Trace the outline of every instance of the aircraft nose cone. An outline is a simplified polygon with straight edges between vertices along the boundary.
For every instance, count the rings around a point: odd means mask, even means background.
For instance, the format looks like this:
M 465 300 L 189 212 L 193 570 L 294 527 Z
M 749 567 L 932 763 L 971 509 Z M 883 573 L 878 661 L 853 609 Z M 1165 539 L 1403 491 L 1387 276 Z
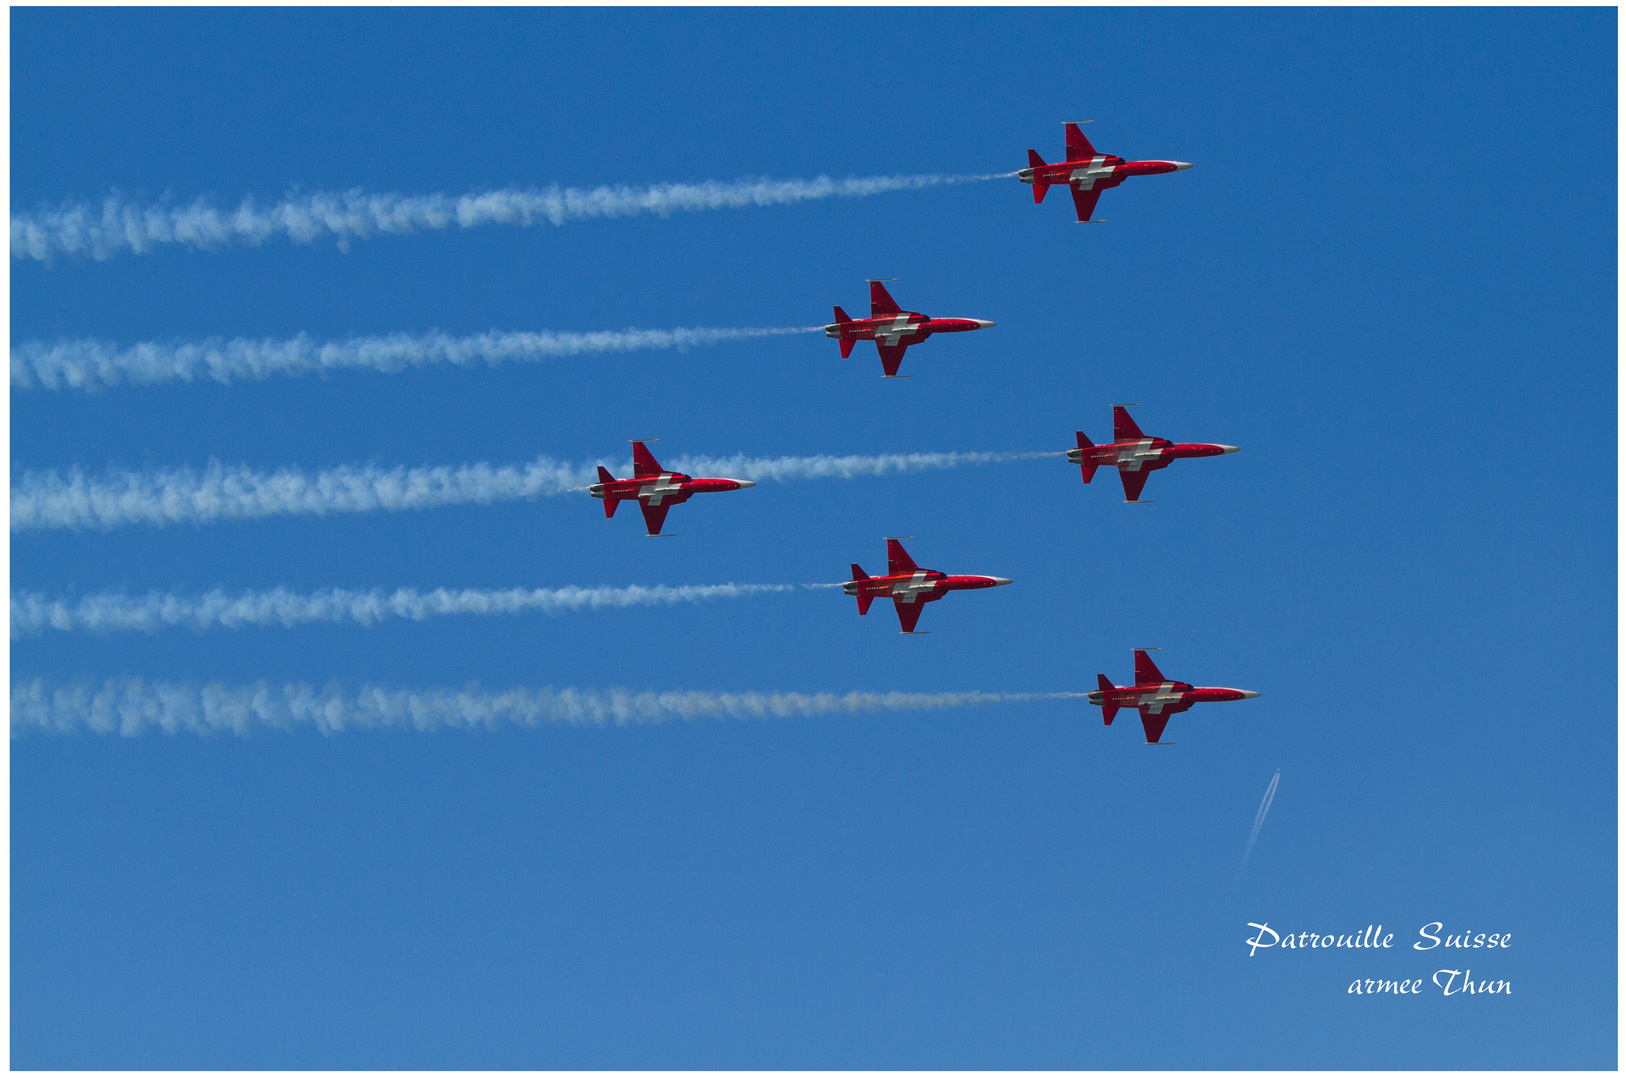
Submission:
M 976 323 L 978 328 L 990 328 L 997 325 L 994 321 L 982 320 L 971 320 Z
M 1216 444 L 1220 446 L 1222 454 L 1229 454 L 1239 452 L 1240 447 L 1221 444 Z
M 991 579 L 995 587 L 996 586 L 1004 586 L 1012 583 L 1012 579 L 998 577 L 994 577 Z
M 745 480 L 735 481 L 740 489 L 756 487 L 756 482 Z
M 1193 167 L 1193 163 L 1173 162 L 1176 171 L 1180 171 L 1187 170 Z
M 1243 690 L 1241 692 L 1243 699 L 1257 698 L 1261 696 L 1260 692 Z

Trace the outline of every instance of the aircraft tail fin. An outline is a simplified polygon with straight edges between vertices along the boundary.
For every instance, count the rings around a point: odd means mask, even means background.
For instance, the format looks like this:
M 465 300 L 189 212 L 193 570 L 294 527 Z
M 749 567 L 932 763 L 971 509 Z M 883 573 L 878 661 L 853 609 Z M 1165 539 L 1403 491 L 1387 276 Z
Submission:
M 860 616 L 866 615 L 874 598 L 873 594 L 861 593 L 856 597 Z M 850 567 L 852 575 L 852 580 L 860 582 L 868 580 L 868 576 L 857 563 L 852 563 Z
M 1034 203 L 1042 203 L 1050 185 L 1036 180 L 1032 184 Z M 1030 167 L 1035 169 L 1044 167 L 1046 163 L 1036 151 L 1030 148 L 1028 152 Z
M 613 517 L 620 500 L 612 495 L 605 495 L 604 500 L 604 509 L 606 518 Z M 601 483 L 608 484 L 614 482 L 615 478 L 611 472 L 601 465 L 597 467 L 598 477 Z
M 1110 726 L 1120 706 L 1111 703 L 1104 697 L 1102 707 L 1104 724 Z M 1105 695 L 1116 689 L 1113 683 L 1103 674 L 1098 674 L 1098 686 Z
M 849 358 L 855 344 L 855 339 L 843 339 L 839 341 L 840 354 L 843 359 Z
M 853 321 L 841 307 L 838 305 L 833 308 L 835 321 L 839 323 L 844 323 Z
M 1098 465 L 1087 461 L 1080 461 L 1083 483 L 1087 485 L 1092 480 Z M 1091 449 L 1095 446 L 1082 431 L 1075 431 L 1078 447 L 1081 451 Z

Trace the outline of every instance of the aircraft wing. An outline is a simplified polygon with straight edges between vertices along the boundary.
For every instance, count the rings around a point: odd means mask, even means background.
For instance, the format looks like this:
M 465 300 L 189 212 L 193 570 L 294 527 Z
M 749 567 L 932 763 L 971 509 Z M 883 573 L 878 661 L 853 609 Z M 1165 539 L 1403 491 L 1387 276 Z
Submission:
M 1170 718 L 1167 714 L 1153 714 L 1142 708 L 1141 717 L 1147 743 L 1158 743 L 1163 732 Z
M 660 534 L 666 516 L 671 507 L 671 504 L 652 505 L 647 502 L 640 501 L 640 507 L 646 523 L 648 534 L 652 536 Z
M 1067 123 L 1064 128 L 1066 161 L 1070 162 L 1079 161 L 1088 161 L 1098 155 L 1096 150 L 1076 123 Z
M 903 600 L 894 598 L 894 603 L 903 633 L 913 633 L 925 605 L 924 601 L 917 599 L 911 603 L 907 603 Z
M 1124 406 L 1113 406 L 1114 428 L 1114 442 L 1127 442 L 1147 438 Z
M 642 441 L 635 441 L 633 445 L 634 457 L 634 477 L 640 479 L 661 475 L 662 470 L 658 462 Z
M 1137 648 L 1134 652 L 1136 686 L 1152 686 L 1168 681 L 1145 651 Z
M 1095 188 L 1088 190 L 1082 190 L 1077 187 L 1070 187 L 1070 189 L 1077 213 L 1078 221 L 1083 222 L 1090 220 L 1101 194 L 1101 189 Z
M 1133 471 L 1120 468 L 1120 478 L 1124 489 L 1126 500 L 1130 502 L 1137 501 L 1151 474 L 1151 470 L 1144 467 Z
M 886 377 L 896 377 L 907 347 L 906 345 L 887 345 L 877 342 L 878 350 Z

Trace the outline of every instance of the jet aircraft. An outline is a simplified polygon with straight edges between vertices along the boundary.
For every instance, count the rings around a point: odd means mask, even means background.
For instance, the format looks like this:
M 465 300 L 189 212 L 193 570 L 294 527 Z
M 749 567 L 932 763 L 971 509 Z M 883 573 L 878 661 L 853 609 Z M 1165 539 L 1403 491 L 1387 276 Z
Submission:
M 1159 160 L 1127 161 L 1116 156 L 1099 154 L 1075 123 L 1067 123 L 1065 127 L 1066 161 L 1047 164 L 1034 149 L 1028 149 L 1030 166 L 1017 173 L 1019 181 L 1033 185 L 1034 202 L 1041 204 L 1050 185 L 1066 184 L 1070 187 L 1079 223 L 1090 222 L 1099 197 L 1104 190 L 1117 186 L 1130 176 L 1163 174 L 1192 168 L 1192 163 Z
M 1098 675 L 1099 690 L 1087 694 L 1090 704 L 1102 707 L 1105 725 L 1110 725 L 1119 708 L 1132 707 L 1139 710 L 1148 744 L 1158 744 L 1170 716 L 1187 710 L 1195 703 L 1239 700 L 1260 697 L 1259 692 L 1217 687 L 1195 687 L 1186 683 L 1166 679 L 1148 655 L 1148 651 L 1137 649 L 1135 653 L 1135 685 L 1117 687 L 1103 674 Z
M 1067 451 L 1067 460 L 1081 466 L 1083 483 L 1090 484 L 1097 467 L 1117 465 L 1127 502 L 1137 502 L 1152 471 L 1165 468 L 1176 459 L 1222 455 L 1238 452 L 1238 447 L 1221 444 L 1187 443 L 1177 444 L 1165 439 L 1146 436 L 1130 416 L 1124 406 L 1113 406 L 1114 424 L 1114 442 L 1104 445 L 1093 444 L 1082 431 L 1076 431 L 1077 449 Z
M 855 563 L 850 565 L 854 580 L 843 583 L 845 594 L 856 597 L 860 616 L 866 615 L 875 597 L 890 597 L 894 602 L 903 634 L 913 634 L 925 603 L 941 599 L 951 591 L 994 587 L 1011 584 L 1008 578 L 973 575 L 946 575 L 938 571 L 919 568 L 902 546 L 898 538 L 887 538 L 888 558 L 888 574 L 871 578 Z
M 851 319 L 839 305 L 834 307 L 835 322 L 824 327 L 828 337 L 838 339 L 842 359 L 849 357 L 856 341 L 873 340 L 877 345 L 885 377 L 898 377 L 897 373 L 907 347 L 924 341 L 933 333 L 971 331 L 996 326 L 993 321 L 958 318 L 931 318 L 918 312 L 902 310 L 881 283 L 889 279 L 869 279 L 871 298 L 871 317 L 867 319 Z
M 650 536 L 660 535 L 663 522 L 671 506 L 687 501 L 694 494 L 732 491 L 756 486 L 754 481 L 719 478 L 694 478 L 682 473 L 664 472 L 643 441 L 633 441 L 634 477 L 618 480 L 602 465 L 598 467 L 599 483 L 591 485 L 588 490 L 593 497 L 604 499 L 605 517 L 613 517 L 621 500 L 636 500 L 639 504 Z

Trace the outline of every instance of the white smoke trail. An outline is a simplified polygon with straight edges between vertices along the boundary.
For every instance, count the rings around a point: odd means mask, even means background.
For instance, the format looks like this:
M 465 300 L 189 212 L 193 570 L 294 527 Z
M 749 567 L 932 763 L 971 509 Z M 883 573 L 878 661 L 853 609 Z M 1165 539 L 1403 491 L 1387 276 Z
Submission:
M 36 678 L 12 684 L 11 727 L 13 737 L 32 732 L 139 735 L 146 731 L 249 734 L 257 728 L 289 730 L 312 728 L 328 736 L 352 729 L 403 729 L 425 732 L 449 729 L 535 728 L 546 724 L 597 725 L 649 724 L 706 718 L 755 719 L 937 710 L 999 703 L 1055 700 L 1086 696 L 1078 693 L 785 693 L 688 691 L 640 692 L 627 689 L 521 688 L 492 692 L 479 689 L 397 689 L 368 684 L 352 695 L 332 683 L 318 690 L 306 684 L 202 685 L 127 680 L 54 686 Z
M 391 619 L 425 620 L 450 615 L 509 615 L 534 612 L 552 615 L 589 610 L 692 603 L 795 591 L 795 585 L 731 584 L 679 586 L 576 587 L 492 590 L 442 588 L 423 592 L 413 589 L 359 591 L 331 588 L 302 595 L 284 588 L 230 594 L 218 589 L 194 597 L 154 592 L 137 598 L 120 593 L 96 593 L 74 600 L 52 599 L 35 592 L 14 593 L 11 602 L 11 634 L 13 639 L 34 635 L 46 630 L 107 632 L 142 631 L 150 633 L 166 627 L 185 627 L 200 632 L 213 629 L 351 622 L 367 627 Z
M 934 453 L 756 458 L 739 455 L 724 458 L 695 456 L 674 458 L 669 467 L 692 475 L 713 474 L 756 480 L 786 481 L 800 479 L 829 478 L 849 479 L 955 468 L 959 466 L 1004 463 L 1042 457 L 1065 456 L 1065 451 L 1038 451 L 1034 452 L 952 452 Z
M 111 470 L 99 477 L 87 477 L 82 470 L 26 472 L 12 483 L 11 526 L 13 532 L 52 528 L 108 530 L 127 525 L 199 524 L 273 516 L 420 510 L 438 507 L 532 499 L 581 490 L 597 479 L 594 466 L 560 462 L 544 456 L 524 465 L 494 466 L 486 463 L 411 468 L 347 465 L 313 474 L 292 467 L 266 472 L 212 462 L 200 472 L 186 467 L 143 471 Z M 673 458 L 666 466 L 695 475 L 717 470 L 738 479 L 856 478 L 1057 456 L 1065 452 L 948 453 L 757 458 Z M 631 473 L 631 462 L 621 462 L 615 473 L 623 477 Z
M 367 369 L 388 373 L 445 362 L 469 367 L 594 354 L 662 349 L 683 350 L 726 342 L 820 331 L 823 327 L 781 327 L 773 328 L 690 328 L 585 332 L 495 332 L 457 337 L 438 332 L 354 337 L 338 341 L 316 342 L 304 335 L 286 339 L 213 338 L 195 342 L 139 343 L 126 347 L 93 338 L 22 342 L 11 350 L 11 378 L 14 388 L 76 389 L 94 391 L 123 384 L 138 386 L 209 379 L 221 383 L 351 369 Z
M 1252 827 L 1243 859 L 1244 867 L 1252 852 L 1272 803 L 1279 782 L 1280 770 L 1278 769 L 1270 781 Z
M 130 202 L 115 192 L 98 202 L 68 202 L 56 208 L 11 215 L 12 257 L 45 261 L 60 255 L 86 255 L 102 261 L 122 252 L 142 254 L 171 243 L 205 251 L 235 245 L 257 246 L 277 235 L 302 244 L 331 237 L 345 250 L 352 241 L 379 235 L 495 225 L 559 225 L 582 220 L 800 203 L 831 198 L 861 198 L 881 193 L 977 182 L 1015 174 L 982 175 L 895 175 L 836 180 L 824 175 L 810 180 L 744 179 L 732 182 L 577 188 L 509 188 L 460 196 L 368 193 L 360 189 L 289 196 L 264 208 L 248 196 L 235 209 L 221 210 L 202 197 L 185 206 Z

